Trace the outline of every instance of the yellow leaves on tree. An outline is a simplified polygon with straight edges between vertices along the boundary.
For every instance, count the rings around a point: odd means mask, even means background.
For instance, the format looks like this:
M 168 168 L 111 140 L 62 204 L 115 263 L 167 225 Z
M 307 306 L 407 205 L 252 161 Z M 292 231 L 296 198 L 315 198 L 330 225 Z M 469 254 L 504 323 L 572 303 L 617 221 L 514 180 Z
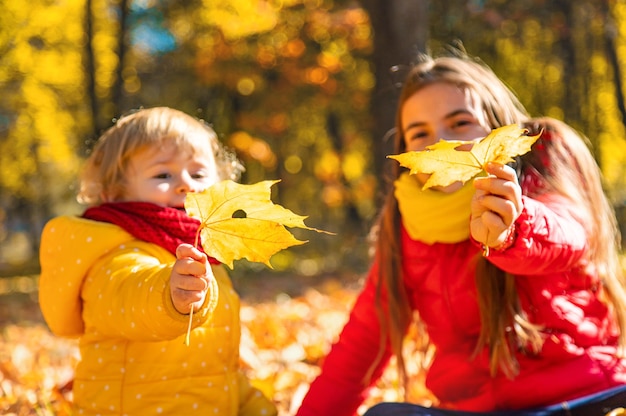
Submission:
M 455 182 L 459 181 L 464 183 L 483 171 L 486 164 L 490 162 L 505 164 L 512 162 L 514 157 L 528 152 L 534 142 L 538 139 L 539 135 L 533 136 L 526 135 L 527 130 L 514 125 L 509 125 L 493 130 L 490 134 L 473 145 L 470 151 L 456 150 L 461 146 L 469 143 L 462 141 L 448 141 L 442 140 L 422 151 L 415 151 L 394 155 L 387 156 L 396 160 L 403 166 L 409 168 L 411 174 L 420 173 L 432 174 L 422 188 L 426 189 L 435 186 L 447 186 Z
M 203 19 L 210 24 L 219 27 L 226 39 L 232 41 L 271 30 L 275 27 L 278 21 L 277 8 L 268 2 L 260 0 L 240 0 L 236 2 L 228 0 L 213 0 L 204 2 L 201 15 Z
M 319 232 L 326 232 L 305 226 L 306 217 L 297 215 L 284 207 L 271 203 L 271 186 L 279 181 L 264 181 L 250 185 L 239 184 L 229 180 L 225 180 L 214 185 L 201 193 L 188 193 L 185 203 L 185 208 L 189 216 L 197 218 L 201 221 L 199 232 L 203 249 L 209 255 L 232 268 L 234 260 L 245 258 L 250 261 L 263 263 L 271 268 L 270 259 L 272 255 L 283 249 L 307 242 L 296 239 L 285 227 L 302 228 Z
M 84 3 L 79 0 L 70 0 L 61 2 L 41 2 L 25 8 L 23 2 L 3 2 L 3 11 L 0 20 L 0 44 L 4 45 L 0 75 L 3 94 L 2 138 L 0 142 L 0 190 L 14 198 L 20 198 L 29 201 L 38 201 L 48 198 L 59 198 L 67 192 L 67 185 L 76 175 L 76 169 L 80 161 L 76 151 L 78 137 L 83 137 L 89 121 L 85 116 L 85 96 L 83 55 L 84 33 L 82 23 L 84 12 Z

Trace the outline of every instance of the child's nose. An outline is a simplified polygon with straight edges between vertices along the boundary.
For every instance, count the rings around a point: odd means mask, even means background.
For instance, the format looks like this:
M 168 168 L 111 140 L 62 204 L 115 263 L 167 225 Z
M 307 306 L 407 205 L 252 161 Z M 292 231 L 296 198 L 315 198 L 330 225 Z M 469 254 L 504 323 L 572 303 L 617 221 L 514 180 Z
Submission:
M 182 173 L 177 188 L 178 193 L 184 193 L 195 192 L 199 191 L 200 186 L 197 181 L 192 178 L 188 173 Z

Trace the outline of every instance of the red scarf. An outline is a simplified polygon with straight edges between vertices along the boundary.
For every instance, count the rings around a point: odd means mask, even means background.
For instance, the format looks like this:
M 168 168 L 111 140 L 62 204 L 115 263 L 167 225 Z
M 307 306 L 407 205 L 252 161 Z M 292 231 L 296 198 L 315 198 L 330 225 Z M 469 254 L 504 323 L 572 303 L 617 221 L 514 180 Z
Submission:
M 183 243 L 194 245 L 197 232 L 201 224 L 199 220 L 190 217 L 183 211 L 146 202 L 116 202 L 112 203 L 104 203 L 95 207 L 88 208 L 82 216 L 87 219 L 114 224 L 120 227 L 138 239 L 159 245 L 175 255 L 177 246 Z M 209 261 L 214 264 L 221 264 L 215 259 L 209 256 Z M 204 251 L 200 245 L 199 250 Z

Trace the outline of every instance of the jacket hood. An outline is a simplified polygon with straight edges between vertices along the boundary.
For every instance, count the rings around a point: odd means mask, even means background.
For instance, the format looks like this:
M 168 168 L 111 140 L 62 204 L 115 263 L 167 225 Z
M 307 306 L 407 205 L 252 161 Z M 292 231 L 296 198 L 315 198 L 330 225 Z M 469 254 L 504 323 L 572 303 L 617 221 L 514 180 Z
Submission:
M 107 223 L 94 221 L 76 217 L 62 216 L 50 220 L 43 229 L 40 254 L 41 274 L 39 284 L 41 293 L 55 294 L 52 296 L 39 297 L 41 309 L 48 325 L 53 332 L 63 336 L 80 336 L 84 330 L 84 324 L 81 316 L 82 312 L 81 290 L 83 281 L 89 269 L 99 257 L 127 242 L 133 240 L 132 236 L 117 226 Z

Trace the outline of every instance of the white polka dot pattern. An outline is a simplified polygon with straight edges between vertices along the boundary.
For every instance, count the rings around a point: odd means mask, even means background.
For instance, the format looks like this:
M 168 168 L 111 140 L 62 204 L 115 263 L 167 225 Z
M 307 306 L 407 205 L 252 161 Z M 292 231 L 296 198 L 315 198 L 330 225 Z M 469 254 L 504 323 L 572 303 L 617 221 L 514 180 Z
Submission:
M 46 227 L 42 236 L 42 275 L 40 281 L 40 291 L 42 311 L 50 328 L 59 335 L 81 336 L 81 360 L 77 366 L 74 387 L 75 415 L 176 415 L 180 414 L 259 415 L 276 415 L 276 408 L 265 396 L 254 390 L 239 371 L 238 343 L 239 339 L 239 301 L 223 266 L 214 268 L 220 294 L 215 311 L 201 310 L 195 313 L 189 347 L 183 343 L 188 317 L 176 313 L 169 297 L 168 280 L 174 256 L 160 247 L 136 240 L 116 226 L 68 217 L 61 217 L 51 221 Z M 240 413 L 240 408 L 250 409 Z M 245 397 L 247 403 L 239 403 Z

